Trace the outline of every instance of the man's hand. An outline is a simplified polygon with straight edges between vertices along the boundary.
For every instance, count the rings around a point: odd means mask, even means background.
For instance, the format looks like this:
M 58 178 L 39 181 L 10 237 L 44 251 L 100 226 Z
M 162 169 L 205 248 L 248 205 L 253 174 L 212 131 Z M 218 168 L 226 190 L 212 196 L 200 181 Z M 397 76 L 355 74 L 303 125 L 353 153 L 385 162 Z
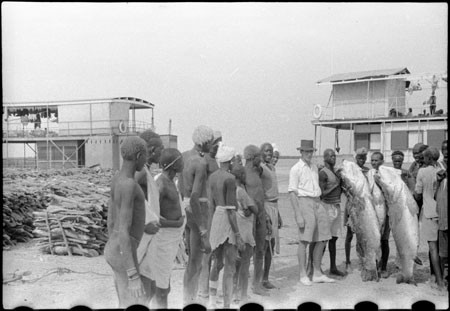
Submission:
M 201 251 L 208 254 L 209 253 L 211 252 L 211 246 L 209 240 L 209 236 L 207 230 L 204 229 L 200 231 L 201 239 Z
M 250 209 L 246 208 L 248 209 L 243 209 L 243 212 L 245 217 L 249 217 L 252 213 Z
M 240 233 L 236 233 L 236 240 L 237 246 L 239 251 L 242 252 L 245 250 L 245 245 L 244 241 L 243 241 L 241 236 Z
M 185 217 L 185 215 L 182 215 L 177 221 L 176 225 L 180 227 L 183 225 Z
M 297 219 L 297 224 L 299 228 L 299 229 L 303 229 L 305 225 L 304 219 L 300 214 Z
M 443 169 L 439 170 L 436 174 L 438 183 L 439 182 L 440 182 L 447 177 L 447 171 Z
M 159 225 L 156 221 L 153 221 L 145 225 L 144 232 L 147 234 L 151 235 L 156 234 L 159 230 L 160 226 Z
M 266 219 L 266 221 L 267 235 L 270 236 L 272 235 L 272 222 L 269 216 L 267 214 Z
M 128 289 L 129 289 L 132 296 L 135 297 L 139 297 L 143 295 L 145 295 L 145 290 L 143 284 L 139 275 L 137 277 L 131 280 L 128 280 Z
M 279 213 L 278 216 L 278 229 L 279 229 L 283 226 L 283 222 L 281 217 Z
M 374 174 L 373 176 L 376 184 L 379 185 L 380 183 L 380 178 L 379 174 Z

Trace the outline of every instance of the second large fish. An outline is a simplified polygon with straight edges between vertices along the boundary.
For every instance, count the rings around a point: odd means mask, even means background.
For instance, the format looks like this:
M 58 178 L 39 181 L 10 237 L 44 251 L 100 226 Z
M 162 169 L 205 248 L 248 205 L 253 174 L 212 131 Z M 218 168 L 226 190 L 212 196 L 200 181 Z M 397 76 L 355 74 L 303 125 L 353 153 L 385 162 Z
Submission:
M 400 259 L 401 265 L 401 272 L 397 277 L 397 283 L 405 282 L 415 284 L 413 276 L 414 259 L 417 255 L 417 251 L 419 240 L 418 217 L 418 207 L 412 195 L 407 186 L 403 181 L 398 171 L 392 167 L 380 166 L 377 175 L 379 176 L 378 183 L 381 187 L 388 206 L 389 221 L 393 236 Z
M 374 208 L 373 200 L 368 181 L 356 163 L 344 160 L 342 164 L 339 168 L 340 173 L 344 182 L 347 193 L 350 206 L 349 211 L 349 216 L 352 223 L 352 228 L 356 235 L 357 243 L 356 248 L 361 264 L 361 277 L 363 281 L 379 280 L 377 269 L 377 263 L 381 256 L 380 242 L 381 238 L 381 231 L 383 222 L 382 215 Z

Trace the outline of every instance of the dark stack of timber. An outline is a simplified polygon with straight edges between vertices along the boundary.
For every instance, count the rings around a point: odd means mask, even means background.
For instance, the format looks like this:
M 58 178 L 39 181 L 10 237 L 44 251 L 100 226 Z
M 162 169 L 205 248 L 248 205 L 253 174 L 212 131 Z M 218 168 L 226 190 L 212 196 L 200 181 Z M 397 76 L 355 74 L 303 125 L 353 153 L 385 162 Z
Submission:
M 64 170 L 34 171 L 17 170 L 11 171 L 3 170 L 3 182 L 7 187 L 16 191 L 6 196 L 4 191 L 4 209 L 3 214 L 5 220 L 5 214 L 10 216 L 8 224 L 4 221 L 4 249 L 5 241 L 26 241 L 18 233 L 24 231 L 28 239 L 33 238 L 38 239 L 43 252 L 58 255 L 73 255 L 96 256 L 103 253 L 104 246 L 107 240 L 107 203 L 109 199 L 109 186 L 112 176 L 112 171 L 98 168 Z M 18 210 L 22 211 L 25 204 L 28 217 L 26 223 L 22 221 L 19 225 L 17 219 Z M 16 224 L 14 231 L 8 235 L 9 240 L 5 236 L 5 226 L 9 227 L 9 223 Z M 22 194 L 22 201 L 24 196 L 29 200 L 24 204 L 20 205 L 10 198 L 21 198 L 18 193 Z M 30 201 L 30 193 L 36 200 Z
M 20 242 L 27 242 L 34 237 L 33 236 L 32 232 L 34 228 L 33 223 L 33 211 L 45 209 L 48 203 L 47 198 L 43 197 L 40 192 L 34 192 L 27 189 L 19 187 L 11 188 L 4 185 L 3 196 L 3 248 L 8 248 Z

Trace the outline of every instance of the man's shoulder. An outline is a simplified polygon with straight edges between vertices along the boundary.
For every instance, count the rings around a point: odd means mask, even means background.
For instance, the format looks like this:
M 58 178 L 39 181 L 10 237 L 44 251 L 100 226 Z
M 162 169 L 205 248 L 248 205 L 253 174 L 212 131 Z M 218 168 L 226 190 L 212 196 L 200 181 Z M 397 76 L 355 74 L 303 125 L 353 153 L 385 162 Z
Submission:
M 305 162 L 301 159 L 300 159 L 291 167 L 291 171 L 293 169 L 298 169 L 303 167 L 304 165 L 305 167 Z
M 328 178 L 328 174 L 331 173 L 332 173 L 332 171 L 326 167 L 323 167 L 323 168 L 319 170 L 319 177 L 327 179 L 325 178 Z

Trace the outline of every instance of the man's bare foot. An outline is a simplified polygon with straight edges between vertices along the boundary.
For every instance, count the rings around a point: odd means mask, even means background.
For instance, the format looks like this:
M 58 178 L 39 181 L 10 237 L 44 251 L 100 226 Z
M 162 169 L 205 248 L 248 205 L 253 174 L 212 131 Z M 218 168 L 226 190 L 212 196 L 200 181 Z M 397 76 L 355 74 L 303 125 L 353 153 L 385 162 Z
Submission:
M 266 296 L 270 296 L 270 294 L 266 291 L 268 290 L 262 289 L 264 288 L 260 285 L 258 286 L 253 286 L 252 288 L 252 292 L 257 295 Z
M 271 289 L 276 288 L 275 284 L 274 286 L 270 281 L 263 281 L 262 284 L 263 287 L 267 289 Z
M 385 270 L 382 270 L 380 274 L 380 277 L 383 278 L 388 278 L 390 274 Z
M 345 269 L 347 273 L 352 273 L 353 271 L 353 269 L 350 262 L 346 262 L 345 265 Z
M 330 275 L 334 275 L 343 277 L 343 276 L 347 275 L 345 273 L 340 271 L 336 268 L 334 269 L 330 269 Z

